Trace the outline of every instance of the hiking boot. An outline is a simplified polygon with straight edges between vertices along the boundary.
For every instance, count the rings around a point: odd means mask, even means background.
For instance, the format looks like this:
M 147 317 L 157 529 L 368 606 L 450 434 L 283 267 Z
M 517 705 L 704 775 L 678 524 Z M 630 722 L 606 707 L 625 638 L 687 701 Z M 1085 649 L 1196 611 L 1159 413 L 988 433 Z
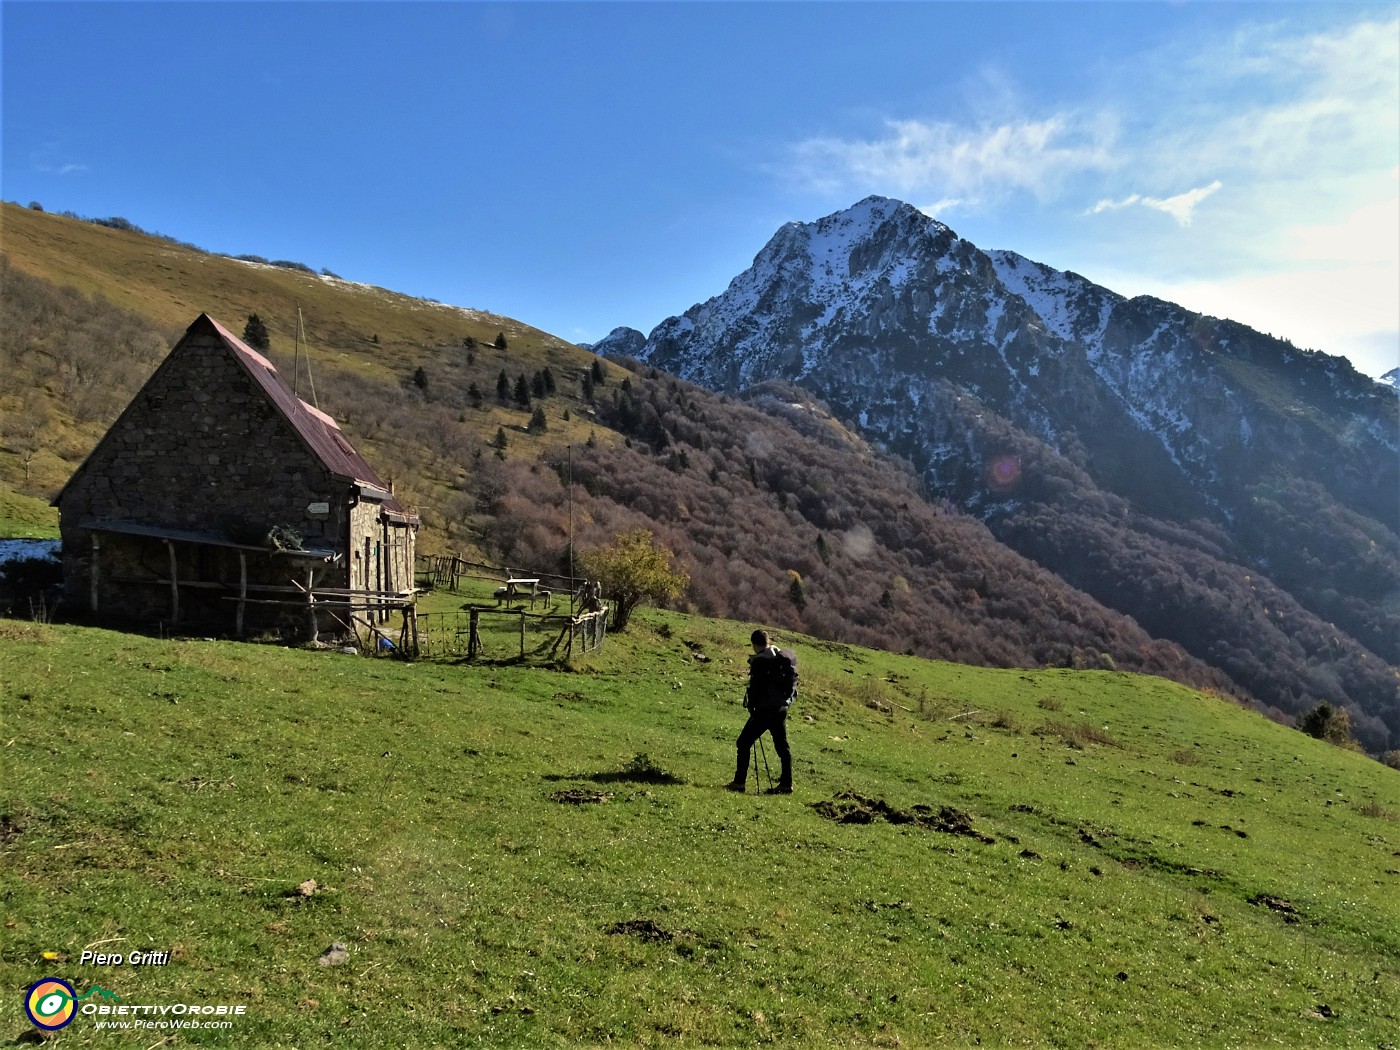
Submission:
M 731 781 L 724 786 L 726 790 L 733 792 L 744 793 L 746 789 L 746 784 L 742 781 Z
M 792 794 L 792 786 L 789 784 L 780 784 L 769 789 L 765 793 L 770 795 L 787 794 Z

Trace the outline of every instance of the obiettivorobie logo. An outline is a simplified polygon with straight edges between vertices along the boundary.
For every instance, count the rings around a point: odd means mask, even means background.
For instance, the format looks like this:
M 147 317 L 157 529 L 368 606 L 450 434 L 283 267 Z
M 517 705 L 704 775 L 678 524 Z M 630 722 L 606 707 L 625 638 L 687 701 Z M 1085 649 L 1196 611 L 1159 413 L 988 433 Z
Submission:
M 132 1004 L 110 991 L 95 985 L 79 995 L 69 981 L 47 976 L 31 985 L 25 995 L 25 1009 L 30 1021 L 42 1031 L 53 1032 L 65 1028 L 80 1014 L 92 1017 L 97 1029 L 125 1030 L 130 1029 L 226 1029 L 232 1027 L 236 1019 L 246 1015 L 247 1004 L 206 1004 L 182 1002 L 168 1002 L 164 1004 Z M 110 1002 L 84 1001 L 94 997 Z
M 25 1002 L 26 1013 L 33 1024 L 46 1031 L 54 1031 L 64 1028 L 73 1021 L 77 1013 L 77 1003 L 95 994 L 120 1003 L 120 997 L 96 985 L 79 995 L 70 983 L 59 978 L 47 977 L 32 984 L 26 995 Z

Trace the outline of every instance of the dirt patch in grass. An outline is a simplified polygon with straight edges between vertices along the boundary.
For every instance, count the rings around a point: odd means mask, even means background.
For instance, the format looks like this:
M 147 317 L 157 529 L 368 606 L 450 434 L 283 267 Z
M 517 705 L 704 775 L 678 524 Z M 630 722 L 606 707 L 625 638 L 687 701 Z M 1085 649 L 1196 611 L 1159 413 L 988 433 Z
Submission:
M 811 804 L 818 814 L 829 820 L 845 824 L 870 824 L 880 820 L 897 825 L 912 825 L 925 830 L 968 836 L 988 844 L 995 843 L 995 839 L 976 830 L 969 815 L 952 807 L 942 806 L 936 810 L 931 806 L 918 804 L 907 810 L 898 809 L 882 799 L 872 799 L 851 791 L 838 794 L 832 799 Z
M 1105 731 L 1087 722 L 1069 723 L 1056 720 L 1051 720 L 1044 723 L 1039 729 L 1035 730 L 1036 735 L 1057 737 L 1068 746 L 1077 749 L 1081 749 L 1090 744 L 1094 744 L 1118 747 L 1123 746 Z
M 53 633 L 47 625 L 35 622 L 4 619 L 0 619 L 0 640 L 45 643 L 52 641 Z
M 1280 913 L 1286 923 L 1296 923 L 1300 920 L 1301 916 L 1298 910 L 1290 901 L 1269 894 L 1261 893 L 1248 898 L 1248 903 L 1257 906 L 1261 906 Z
M 1247 832 L 1241 829 L 1237 829 L 1230 825 L 1220 825 L 1219 829 L 1232 833 L 1241 838 L 1248 838 L 1249 836 Z M 1192 825 L 1196 827 L 1203 827 L 1208 826 L 1208 822 L 1199 819 L 1193 821 Z
M 1357 812 L 1363 816 L 1394 821 L 1400 821 L 1400 812 L 1392 810 L 1373 800 L 1357 807 Z
M 7 844 L 20 837 L 25 829 L 21 821 L 9 814 L 0 814 L 0 844 Z
M 649 919 L 634 919 L 616 923 L 606 928 L 604 932 L 609 935 L 621 935 L 635 937 L 646 942 L 670 943 L 676 935 Z
M 548 797 L 553 801 L 565 804 L 578 805 L 602 803 L 608 803 L 613 797 L 613 792 L 594 791 L 578 788 L 555 791 Z

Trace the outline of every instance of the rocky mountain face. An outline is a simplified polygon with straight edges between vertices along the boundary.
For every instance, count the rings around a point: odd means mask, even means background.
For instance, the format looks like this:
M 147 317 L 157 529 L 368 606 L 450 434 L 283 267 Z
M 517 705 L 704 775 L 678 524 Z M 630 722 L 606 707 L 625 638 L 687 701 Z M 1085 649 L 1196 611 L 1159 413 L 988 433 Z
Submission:
M 784 225 L 724 293 L 660 324 L 649 336 L 620 328 L 593 349 L 632 357 L 713 389 L 735 393 L 775 378 L 798 384 L 859 432 L 913 463 L 933 495 L 973 509 L 1002 541 L 1222 670 L 1266 705 L 1294 714 L 1323 701 L 1347 708 L 1368 746 L 1400 745 L 1400 397 L 1338 359 L 1149 297 L 1131 298 L 1007 251 L 983 251 L 905 203 L 874 197 L 816 222 Z

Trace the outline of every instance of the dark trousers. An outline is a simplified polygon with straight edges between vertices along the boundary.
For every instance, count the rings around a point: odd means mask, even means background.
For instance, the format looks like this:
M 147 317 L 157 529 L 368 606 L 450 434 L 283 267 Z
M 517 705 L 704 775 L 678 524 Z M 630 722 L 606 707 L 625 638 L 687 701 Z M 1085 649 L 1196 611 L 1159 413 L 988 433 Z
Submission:
M 786 733 L 787 709 L 779 709 L 775 711 L 752 711 L 736 742 L 737 760 L 734 782 L 741 785 L 747 780 L 751 749 L 765 731 L 769 733 L 781 765 L 780 786 L 792 787 L 791 755 Z

